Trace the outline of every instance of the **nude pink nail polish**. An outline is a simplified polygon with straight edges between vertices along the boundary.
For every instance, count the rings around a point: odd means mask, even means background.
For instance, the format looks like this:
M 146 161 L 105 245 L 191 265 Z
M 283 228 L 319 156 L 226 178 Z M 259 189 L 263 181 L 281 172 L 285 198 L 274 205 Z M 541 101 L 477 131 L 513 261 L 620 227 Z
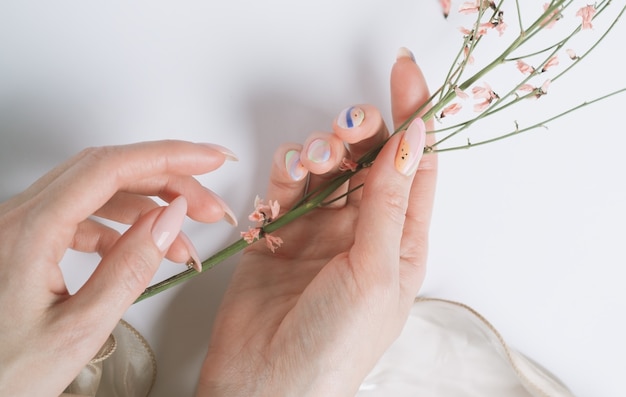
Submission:
M 154 223 L 151 231 L 154 243 L 162 253 L 167 251 L 179 233 L 186 215 L 187 209 L 187 200 L 182 196 L 180 196 L 175 199 L 163 210 Z

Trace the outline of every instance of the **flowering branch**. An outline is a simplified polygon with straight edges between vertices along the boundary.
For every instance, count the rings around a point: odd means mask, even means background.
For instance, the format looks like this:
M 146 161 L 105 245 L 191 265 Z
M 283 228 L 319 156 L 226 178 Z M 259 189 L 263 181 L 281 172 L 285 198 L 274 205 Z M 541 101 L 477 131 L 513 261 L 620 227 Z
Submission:
M 475 62 L 474 55 L 478 45 L 490 31 L 495 31 L 501 37 L 507 28 L 505 21 L 504 1 L 475 0 L 463 3 L 459 9 L 462 14 L 477 14 L 471 29 L 461 28 L 464 40 L 447 73 L 443 84 L 431 95 L 429 99 L 395 130 L 394 134 L 404 131 L 417 116 L 424 120 L 435 119 L 441 122 L 450 119 L 462 110 L 461 101 L 470 99 L 469 91 L 476 102 L 473 107 L 478 114 L 466 120 L 433 132 L 443 136 L 433 144 L 425 148 L 425 153 L 444 152 L 469 148 L 494 142 L 535 129 L 584 107 L 624 92 L 624 88 L 578 105 L 546 119 L 523 128 L 514 120 L 514 129 L 494 137 L 480 139 L 476 142 L 467 141 L 464 145 L 452 145 L 444 147 L 444 143 L 471 127 L 477 122 L 531 98 L 540 99 L 547 94 L 550 84 L 558 80 L 590 54 L 615 26 L 626 10 L 626 5 L 621 8 L 610 25 L 590 47 L 579 56 L 571 49 L 565 50 L 572 63 L 562 71 L 551 78 L 547 78 L 539 87 L 530 83 L 532 79 L 549 71 L 559 64 L 558 55 L 572 38 L 584 30 L 592 29 L 594 21 L 609 10 L 612 0 L 603 0 L 593 5 L 584 6 L 574 15 L 581 20 L 570 33 L 543 49 L 519 55 L 519 51 L 544 29 L 549 29 L 561 19 L 574 0 L 553 0 L 545 5 L 543 10 L 528 27 L 524 27 L 519 0 L 515 1 L 519 33 L 501 53 L 472 75 L 463 79 L 468 67 Z M 249 219 L 258 223 L 256 227 L 241 233 L 241 238 L 202 262 L 202 270 L 207 270 L 242 250 L 254 241 L 265 239 L 269 249 L 273 251 L 282 244 L 282 240 L 271 233 L 315 209 L 329 204 L 351 193 L 363 185 L 358 186 L 338 197 L 328 199 L 335 191 L 357 173 L 372 165 L 384 142 L 355 161 L 346 161 L 341 167 L 341 172 L 336 178 L 308 193 L 292 208 L 280 217 L 278 203 L 270 201 L 266 206 L 258 197 L 255 201 L 255 210 Z M 498 94 L 485 82 L 476 84 L 499 65 L 515 63 L 522 77 L 502 94 Z M 135 302 L 138 302 L 181 283 L 197 275 L 195 270 L 189 269 L 147 288 Z M 440 0 L 446 18 L 450 12 L 450 0 Z M 541 58 L 534 67 L 527 63 L 540 56 Z

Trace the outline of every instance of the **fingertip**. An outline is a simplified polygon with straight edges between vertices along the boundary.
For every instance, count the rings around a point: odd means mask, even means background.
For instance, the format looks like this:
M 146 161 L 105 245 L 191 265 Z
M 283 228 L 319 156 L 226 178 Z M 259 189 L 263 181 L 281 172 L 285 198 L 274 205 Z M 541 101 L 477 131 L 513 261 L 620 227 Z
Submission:
M 408 49 L 400 49 L 395 63 L 392 68 L 390 81 L 392 112 L 393 120 L 396 127 L 407 120 L 414 112 L 427 102 L 430 96 L 429 90 L 423 74 L 414 57 Z
M 184 196 L 179 196 L 170 203 L 161 213 L 157 218 L 154 223 L 151 230 L 153 241 L 156 247 L 163 253 L 167 251 L 176 238 L 181 228 L 187 212 L 187 201 Z
M 188 267 L 192 268 L 198 272 L 202 272 L 202 265 L 201 260 L 193 243 L 189 237 L 182 231 L 178 234 L 180 239 L 184 245 L 187 251 L 188 256 L 186 257 L 188 258 L 185 263 Z
M 272 199 L 278 201 L 283 208 L 290 208 L 298 200 L 302 197 L 309 173 L 308 169 L 302 164 L 301 157 L 302 145 L 294 143 L 286 143 L 279 146 L 275 151 L 272 159 L 272 163 L 267 194 L 268 199 Z
M 304 166 L 301 159 L 302 155 L 302 145 L 293 143 L 285 143 L 276 149 L 273 156 L 273 164 L 271 172 L 271 180 L 281 184 L 285 183 L 286 184 L 296 183 L 305 179 L 309 171 Z
M 224 155 L 225 159 L 225 160 L 234 161 L 239 161 L 239 160 L 236 154 L 231 150 L 223 146 L 217 144 L 209 143 L 203 143 L 201 144 L 205 146 Z
M 217 194 L 209 189 L 205 187 L 205 191 L 209 194 L 215 205 L 211 206 L 207 209 L 207 215 L 208 222 L 214 222 L 223 219 L 232 226 L 236 227 L 238 223 L 237 217 L 234 212 L 221 196 Z
M 300 160 L 305 168 L 311 173 L 319 175 L 326 174 L 338 168 L 342 160 L 346 155 L 347 150 L 342 140 L 334 134 L 319 132 L 314 132 L 308 137 L 303 146 L 304 148 L 301 153 Z
M 343 141 L 349 144 L 355 144 L 377 135 L 381 132 L 381 127 L 384 123 L 381 113 L 375 106 L 367 104 L 358 104 L 346 108 L 340 112 L 333 122 L 333 132 Z M 384 132 L 386 136 L 386 128 Z

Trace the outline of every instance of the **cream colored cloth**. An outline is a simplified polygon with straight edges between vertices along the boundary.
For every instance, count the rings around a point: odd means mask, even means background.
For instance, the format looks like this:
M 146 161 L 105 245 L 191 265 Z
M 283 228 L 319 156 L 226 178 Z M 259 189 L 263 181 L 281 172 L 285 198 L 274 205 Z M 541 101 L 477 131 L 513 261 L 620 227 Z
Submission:
M 488 321 L 471 308 L 456 302 L 434 299 L 417 299 L 402 334 L 388 350 L 362 384 L 357 397 L 403 397 L 426 396 L 449 397 L 573 397 L 572 393 L 549 372 L 508 346 L 502 337 Z
M 566 387 L 545 369 L 509 347 L 490 323 L 474 310 L 460 303 L 445 300 L 420 298 L 416 300 L 406 325 L 400 337 L 388 350 L 360 387 L 357 397 L 404 397 L 427 396 L 450 397 L 573 397 Z M 68 388 L 63 397 L 77 396 L 84 397 L 144 397 L 148 395 L 156 376 L 155 356 L 143 337 L 126 322 L 120 321 L 112 336 L 99 353 Z
M 156 362 L 154 354 L 147 342 L 140 333 L 125 321 L 121 320 L 101 350 L 66 389 L 62 397 L 147 397 L 156 379 Z

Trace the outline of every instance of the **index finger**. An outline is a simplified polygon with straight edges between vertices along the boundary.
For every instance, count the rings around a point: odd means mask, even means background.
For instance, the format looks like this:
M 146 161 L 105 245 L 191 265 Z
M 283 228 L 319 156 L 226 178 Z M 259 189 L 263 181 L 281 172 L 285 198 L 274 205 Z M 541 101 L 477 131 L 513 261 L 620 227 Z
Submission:
M 163 141 L 146 142 L 128 145 L 103 147 L 87 149 L 80 155 L 80 159 L 31 199 L 34 219 L 40 219 L 43 227 L 52 224 L 59 226 L 58 230 L 70 229 L 102 207 L 117 191 L 123 190 L 140 180 L 161 175 L 197 175 L 206 173 L 220 167 L 227 158 L 232 158 L 232 152 L 221 146 L 171 140 Z

